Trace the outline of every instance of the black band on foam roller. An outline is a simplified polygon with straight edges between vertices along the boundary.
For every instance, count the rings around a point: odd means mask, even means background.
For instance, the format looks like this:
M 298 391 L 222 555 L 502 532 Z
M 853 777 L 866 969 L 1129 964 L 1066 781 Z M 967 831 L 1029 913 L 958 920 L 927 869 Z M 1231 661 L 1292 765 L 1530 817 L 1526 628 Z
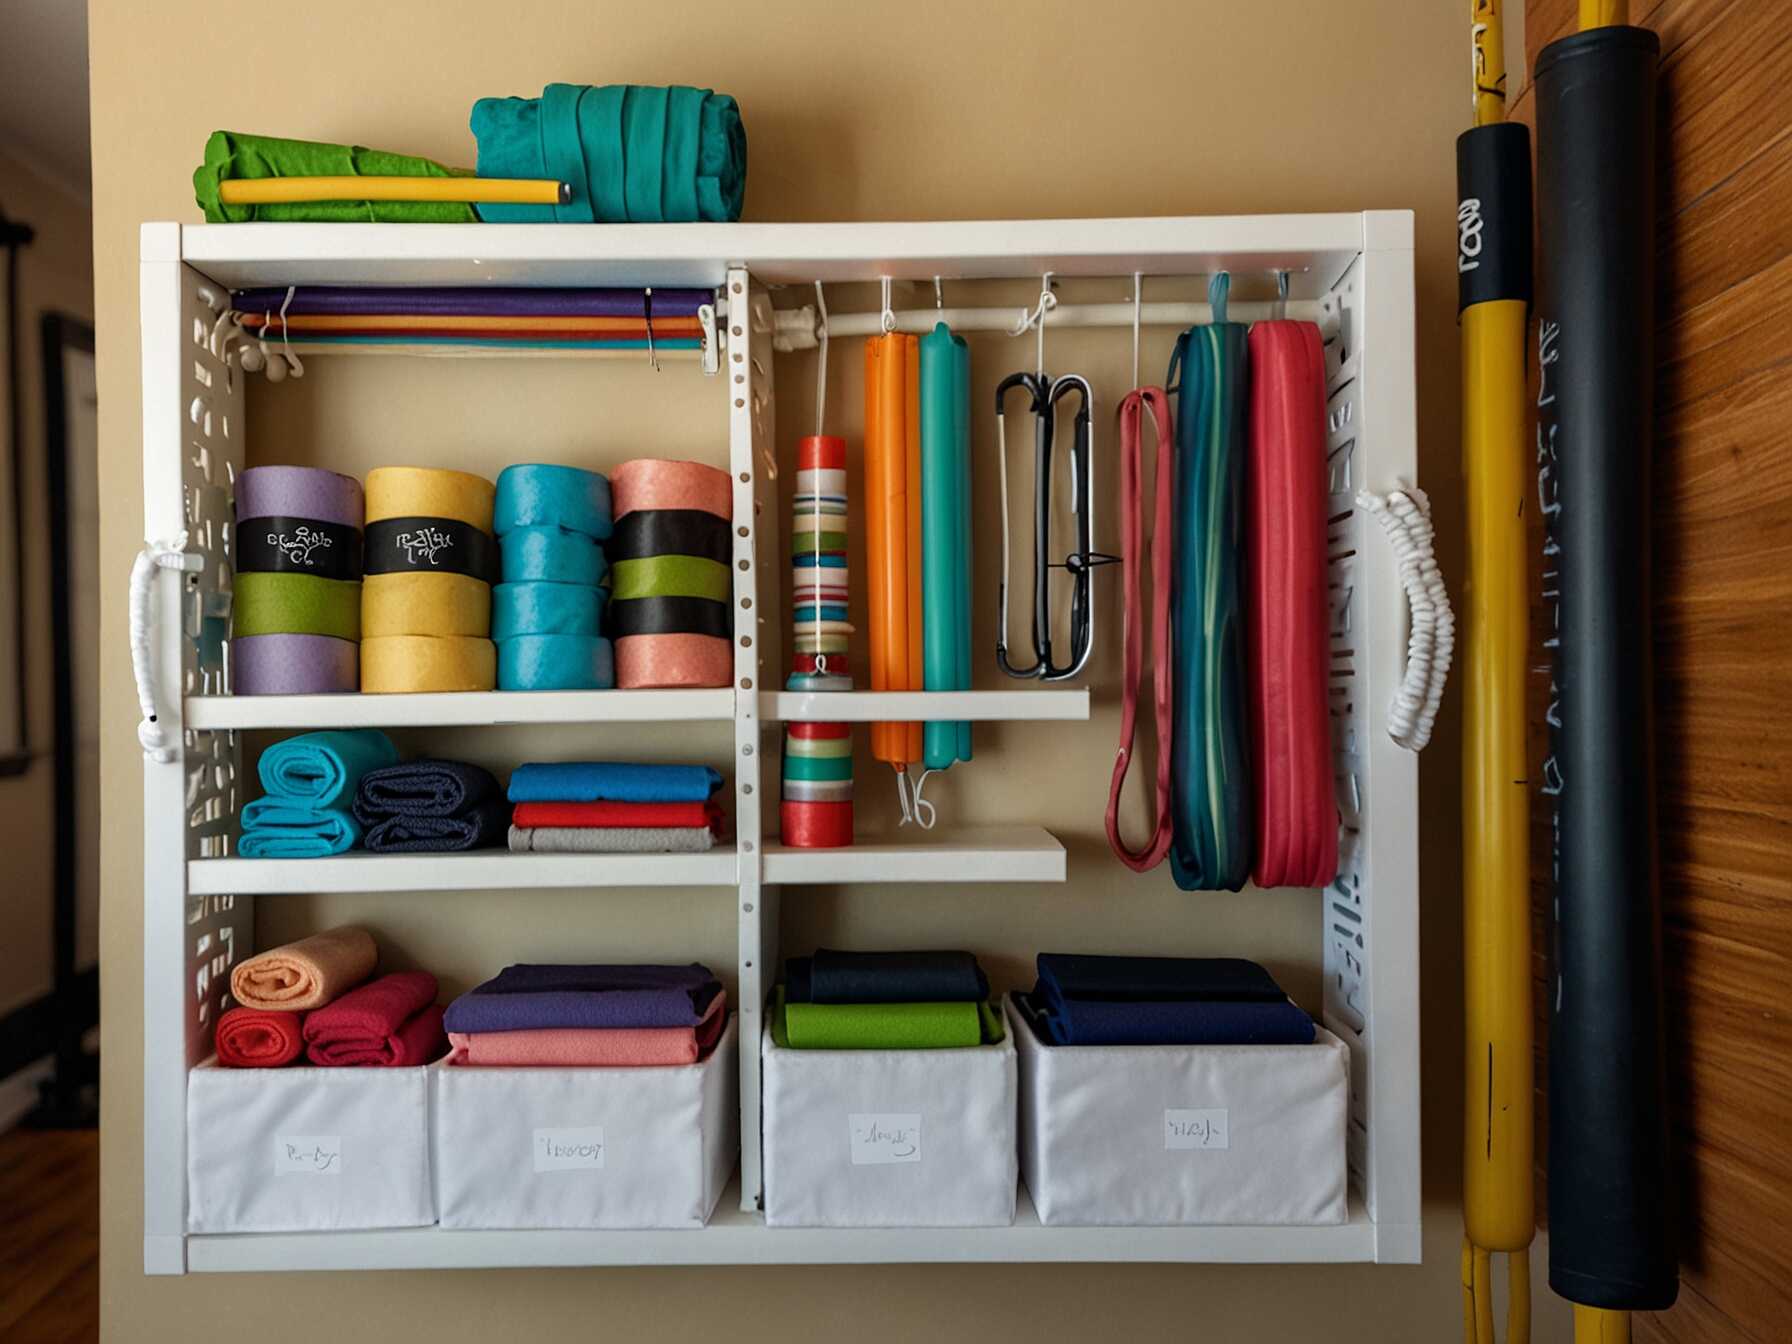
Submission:
M 1458 212 L 1457 216 L 1459 311 L 1477 303 L 1498 300 L 1522 300 L 1528 305 L 1532 298 L 1532 221 L 1529 134 L 1524 125 L 1508 122 L 1472 128 L 1457 139 Z
M 731 634 L 729 609 L 726 603 L 702 598 L 662 596 L 623 600 L 610 603 L 605 619 L 608 633 L 613 639 L 637 635 L 689 633 L 728 639 Z
M 1569 36 L 1543 49 L 1536 67 L 1541 242 L 1544 271 L 1539 311 L 1539 464 L 1542 501 L 1559 553 L 1546 558 L 1558 593 L 1557 713 L 1550 778 L 1559 779 L 1554 987 L 1549 1038 L 1549 1212 L 1551 1288 L 1573 1302 L 1615 1310 L 1660 1310 L 1673 1304 L 1678 1288 L 1669 1179 L 1653 780 L 1649 565 L 1657 36 L 1642 28 L 1604 27 Z
M 726 566 L 730 559 L 729 521 L 703 510 L 667 509 L 636 509 L 617 520 L 611 537 L 603 544 L 609 563 L 665 555 L 681 555 L 706 558 Z
M 365 574 L 369 576 L 402 572 L 434 572 L 463 574 L 488 583 L 496 582 L 498 566 L 494 542 L 489 534 L 458 519 L 407 515 L 369 523 L 365 530 Z
M 237 520 L 234 536 L 234 566 L 239 573 L 304 573 L 331 579 L 356 580 L 362 578 L 362 535 L 360 529 L 322 520 L 281 516 L 267 516 Z

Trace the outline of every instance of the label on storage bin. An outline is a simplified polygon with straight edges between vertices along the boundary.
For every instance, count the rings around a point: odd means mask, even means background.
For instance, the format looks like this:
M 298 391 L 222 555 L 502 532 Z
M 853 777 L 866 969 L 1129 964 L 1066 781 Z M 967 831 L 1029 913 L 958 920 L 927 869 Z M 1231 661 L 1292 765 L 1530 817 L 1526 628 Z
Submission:
M 536 1128 L 533 1133 L 533 1163 L 535 1172 L 586 1170 L 599 1170 L 605 1167 L 604 1130 L 602 1126 L 568 1128 Z
M 1166 1150 L 1189 1149 L 1210 1149 L 1223 1150 L 1229 1148 L 1229 1111 L 1223 1108 L 1197 1109 L 1171 1109 L 1164 1111 L 1164 1145 Z
M 921 1162 L 922 1115 L 915 1113 L 853 1113 L 848 1116 L 850 1153 L 852 1165 L 877 1165 Z
M 340 1175 L 342 1168 L 342 1138 L 334 1135 L 277 1135 L 274 1140 L 274 1169 L 276 1174 Z

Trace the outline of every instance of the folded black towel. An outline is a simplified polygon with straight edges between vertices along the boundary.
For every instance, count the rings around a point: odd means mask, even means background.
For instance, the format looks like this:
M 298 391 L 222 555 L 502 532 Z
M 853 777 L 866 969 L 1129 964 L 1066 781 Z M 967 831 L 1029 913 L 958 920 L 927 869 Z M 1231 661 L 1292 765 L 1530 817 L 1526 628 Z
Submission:
M 510 812 L 496 779 L 482 767 L 457 761 L 424 760 L 401 763 L 369 772 L 360 781 L 353 804 L 353 815 L 366 829 L 362 844 L 371 852 L 449 852 L 506 845 Z
M 920 1002 L 977 1002 L 988 998 L 988 982 L 973 953 L 962 951 L 847 952 L 819 949 L 810 957 L 789 958 L 786 968 L 786 1000 L 793 1003 L 854 1004 Z

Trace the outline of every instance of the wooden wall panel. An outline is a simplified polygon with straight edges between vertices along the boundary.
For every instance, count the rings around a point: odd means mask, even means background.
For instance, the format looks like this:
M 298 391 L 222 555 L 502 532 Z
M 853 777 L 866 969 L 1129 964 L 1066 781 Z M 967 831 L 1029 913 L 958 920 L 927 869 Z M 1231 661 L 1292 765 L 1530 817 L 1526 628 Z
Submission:
M 1660 135 L 1663 149 L 1656 398 L 1654 628 L 1664 953 L 1669 1001 L 1670 1088 L 1683 1233 L 1682 1301 L 1673 1311 L 1638 1320 L 1638 1338 L 1682 1344 L 1786 1339 L 1792 1326 L 1792 1028 L 1785 992 L 1792 979 L 1792 427 L 1792 132 L 1792 32 L 1783 5 L 1746 0 L 1664 0 L 1632 4 L 1634 16 L 1662 34 Z M 1551 812 L 1539 798 L 1532 825 L 1539 1024 L 1545 1024 Z M 1533 600 L 1532 749 L 1541 763 L 1550 687 L 1541 597 Z M 1528 56 L 1575 27 L 1575 0 L 1530 0 L 1525 9 Z M 1533 517 L 1533 593 L 1542 591 L 1541 528 Z M 1528 87 L 1515 98 L 1513 116 L 1534 125 Z

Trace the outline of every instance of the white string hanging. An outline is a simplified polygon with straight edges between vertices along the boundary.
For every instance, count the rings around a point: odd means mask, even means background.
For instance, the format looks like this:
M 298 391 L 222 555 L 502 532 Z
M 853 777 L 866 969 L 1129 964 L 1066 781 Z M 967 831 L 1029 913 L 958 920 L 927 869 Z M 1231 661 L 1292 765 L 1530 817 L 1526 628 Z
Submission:
M 1433 529 L 1428 498 L 1420 488 L 1396 481 L 1396 488 L 1383 497 L 1364 490 L 1356 495 L 1357 504 L 1377 520 L 1394 549 L 1400 582 L 1408 597 L 1411 621 L 1406 670 L 1388 711 L 1390 736 L 1398 745 L 1415 752 L 1423 749 L 1430 740 L 1453 656 L 1454 617 L 1447 592 L 1435 559 Z

